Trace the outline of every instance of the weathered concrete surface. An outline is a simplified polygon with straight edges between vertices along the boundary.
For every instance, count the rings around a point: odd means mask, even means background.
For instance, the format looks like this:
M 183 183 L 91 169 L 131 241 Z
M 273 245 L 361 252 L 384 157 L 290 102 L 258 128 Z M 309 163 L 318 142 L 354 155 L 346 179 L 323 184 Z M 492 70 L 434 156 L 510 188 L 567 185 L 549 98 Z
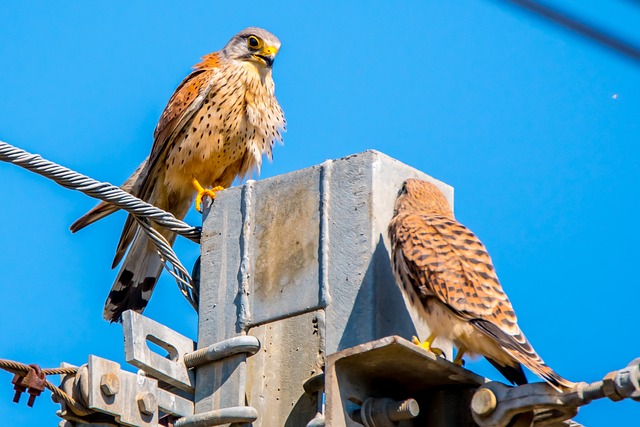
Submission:
M 240 355 L 198 368 L 196 383 L 196 413 L 246 404 L 248 395 L 261 409 L 259 419 L 281 417 L 282 405 L 260 405 L 256 399 L 256 390 L 278 390 L 276 375 L 260 381 L 253 373 L 277 371 L 276 364 L 293 355 L 291 337 L 296 337 L 297 347 L 314 350 L 297 356 L 296 365 L 312 366 L 320 337 L 320 353 L 327 354 L 390 335 L 427 337 L 428 330 L 408 308 L 392 274 L 388 252 L 387 226 L 392 216 L 395 198 L 403 181 L 408 178 L 420 178 L 436 183 L 452 204 L 453 188 L 375 150 L 359 154 L 257 182 L 249 181 L 245 185 L 220 192 L 215 202 L 205 213 L 203 231 L 198 348 L 232 337 L 248 333 L 267 337 L 270 325 L 277 328 L 277 336 L 284 339 L 270 346 L 271 356 L 280 351 L 286 354 L 251 360 L 251 373 L 247 372 L 246 356 Z M 309 316 L 301 314 L 322 311 L 324 320 L 314 334 L 307 327 Z M 438 346 L 451 356 L 451 344 L 437 342 Z
M 261 350 L 247 360 L 248 371 L 247 376 L 248 383 L 247 396 L 248 404 L 257 409 L 258 413 L 264 415 L 252 425 L 261 427 L 280 426 L 290 427 L 305 426 L 316 414 L 315 399 L 304 391 L 303 384 L 309 377 L 322 372 L 324 361 L 321 346 L 321 337 L 318 331 L 318 316 L 322 316 L 322 311 L 316 311 L 250 328 L 249 334 L 256 336 L 262 344 Z

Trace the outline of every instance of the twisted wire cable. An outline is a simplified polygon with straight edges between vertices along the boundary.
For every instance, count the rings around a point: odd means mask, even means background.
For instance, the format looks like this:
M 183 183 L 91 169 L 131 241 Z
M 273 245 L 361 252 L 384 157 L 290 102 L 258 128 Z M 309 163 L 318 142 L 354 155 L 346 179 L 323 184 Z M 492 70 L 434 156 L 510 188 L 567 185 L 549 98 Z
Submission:
M 82 416 L 91 414 L 93 411 L 87 408 L 64 391 L 47 380 L 45 380 L 44 386 L 52 392 L 59 400 L 64 402 L 72 411 L 78 415 Z M 23 363 L 5 359 L 0 359 L 0 369 L 2 369 L 13 374 L 21 375 L 25 375 L 32 369 L 30 366 Z M 58 368 L 42 369 L 41 371 L 46 375 L 72 375 L 77 373 L 78 368 L 72 367 L 66 368 Z
M 193 307 L 197 311 L 198 299 L 198 294 L 189 273 L 179 260 L 171 246 L 159 232 L 151 227 L 149 220 L 197 243 L 200 242 L 201 231 L 200 227 L 193 227 L 176 218 L 171 214 L 145 202 L 115 186 L 109 183 L 101 182 L 45 159 L 38 155 L 29 153 L 0 140 L 0 160 L 12 163 L 50 179 L 63 187 L 80 191 L 89 196 L 112 204 L 132 214 L 142 229 L 154 244 L 166 270 L 174 277 L 181 292 Z
M 112 184 L 95 180 L 89 177 L 50 161 L 44 159 L 39 155 L 30 153 L 0 140 L 0 160 L 15 164 L 52 180 L 63 187 L 80 191 L 90 196 L 110 203 L 136 216 L 150 219 L 162 226 L 197 243 L 200 242 L 201 231 L 200 227 L 193 227 L 176 218 L 171 214 L 143 201 Z
M 196 311 L 198 310 L 198 300 L 199 296 L 197 290 L 189 273 L 181 263 L 173 250 L 167 251 L 162 251 L 158 248 L 167 248 L 171 249 L 171 247 L 164 237 L 156 229 L 152 228 L 147 220 L 134 216 L 139 225 L 157 248 L 157 252 L 167 272 L 174 277 L 180 291 L 183 295 Z

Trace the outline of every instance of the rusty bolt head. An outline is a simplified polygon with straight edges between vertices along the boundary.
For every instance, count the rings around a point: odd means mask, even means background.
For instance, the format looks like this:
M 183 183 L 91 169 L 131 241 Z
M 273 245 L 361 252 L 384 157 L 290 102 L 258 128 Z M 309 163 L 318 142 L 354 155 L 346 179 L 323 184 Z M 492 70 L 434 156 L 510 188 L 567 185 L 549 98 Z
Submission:
M 137 399 L 138 406 L 141 413 L 145 415 L 150 415 L 154 414 L 157 409 L 157 402 L 155 397 L 152 393 L 148 392 L 143 392 L 138 394 Z
M 490 390 L 486 388 L 482 388 L 475 393 L 472 399 L 471 405 L 472 409 L 477 415 L 484 416 L 491 414 L 495 409 L 497 405 L 497 400 L 495 394 Z
M 101 390 L 104 395 L 108 396 L 112 396 L 118 393 L 120 384 L 117 375 L 110 373 L 101 376 L 100 385 Z

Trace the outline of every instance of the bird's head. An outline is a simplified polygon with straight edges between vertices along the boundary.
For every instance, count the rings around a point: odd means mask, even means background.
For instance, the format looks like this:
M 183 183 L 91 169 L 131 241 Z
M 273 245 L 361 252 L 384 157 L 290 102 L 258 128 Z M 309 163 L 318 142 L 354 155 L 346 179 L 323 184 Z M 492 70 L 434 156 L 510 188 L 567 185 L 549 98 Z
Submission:
M 254 63 L 260 69 L 270 69 L 280 48 L 281 44 L 278 38 L 266 30 L 256 27 L 250 27 L 235 35 L 227 44 L 222 51 L 227 58 Z
M 414 179 L 407 179 L 402 185 L 398 193 L 395 205 L 395 214 L 402 213 L 420 213 L 424 214 L 428 213 L 454 216 L 446 198 L 442 192 L 433 184 L 424 180 Z

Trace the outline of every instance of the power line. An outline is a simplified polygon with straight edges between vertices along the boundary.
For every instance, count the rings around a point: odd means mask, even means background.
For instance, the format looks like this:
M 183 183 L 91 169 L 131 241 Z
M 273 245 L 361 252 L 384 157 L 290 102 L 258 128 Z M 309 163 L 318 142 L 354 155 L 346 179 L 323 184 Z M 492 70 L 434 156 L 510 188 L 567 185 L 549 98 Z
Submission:
M 494 0 L 504 3 L 509 3 L 527 11 L 537 16 L 577 33 L 582 36 L 598 43 L 637 62 L 640 62 L 640 48 L 627 40 L 624 40 L 612 34 L 606 30 L 584 22 L 552 7 L 533 0 Z M 633 0 L 634 3 L 640 4 L 640 0 Z

